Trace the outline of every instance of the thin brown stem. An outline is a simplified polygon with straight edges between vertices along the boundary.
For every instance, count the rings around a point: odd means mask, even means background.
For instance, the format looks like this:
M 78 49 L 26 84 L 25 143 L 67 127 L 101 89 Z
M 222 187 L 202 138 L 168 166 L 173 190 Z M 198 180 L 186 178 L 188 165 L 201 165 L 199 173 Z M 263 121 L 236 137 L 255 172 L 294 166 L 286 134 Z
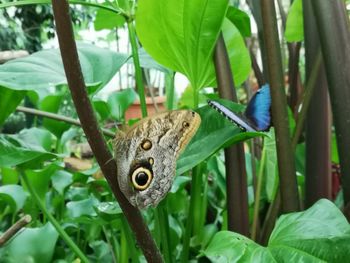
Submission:
M 25 215 L 20 219 L 13 225 L 4 233 L 0 237 L 0 247 L 1 247 L 6 244 L 7 241 L 9 240 L 25 226 L 30 223 L 32 219 L 30 215 Z
M 66 75 L 73 101 L 83 129 L 96 159 L 116 198 L 135 235 L 138 244 L 143 252 L 146 259 L 150 262 L 164 262 L 159 250 L 151 235 L 150 231 L 145 223 L 139 210 L 130 204 L 120 190 L 117 180 L 117 166 L 115 161 L 110 153 L 99 129 L 97 121 L 94 114 L 92 106 L 87 93 L 79 61 L 71 20 L 69 6 L 67 0 L 52 0 L 52 4 L 61 54 Z
M 65 122 L 73 125 L 81 127 L 81 125 L 80 121 L 72 118 L 57 114 L 49 112 L 39 110 L 31 108 L 20 106 L 19 105 L 16 109 L 16 111 L 43 117 L 53 119 L 59 121 Z M 112 138 L 115 137 L 115 133 L 106 129 L 102 129 L 104 128 L 101 129 L 104 135 Z

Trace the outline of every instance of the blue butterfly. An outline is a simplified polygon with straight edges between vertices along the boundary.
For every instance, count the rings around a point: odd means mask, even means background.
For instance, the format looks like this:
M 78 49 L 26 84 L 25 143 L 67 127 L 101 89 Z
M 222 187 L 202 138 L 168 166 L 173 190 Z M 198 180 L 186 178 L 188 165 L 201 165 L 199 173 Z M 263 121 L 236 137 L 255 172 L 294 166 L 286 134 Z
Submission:
M 270 110 L 271 106 L 271 101 L 270 88 L 268 84 L 265 84 L 255 93 L 249 102 L 243 116 L 239 114 L 233 112 L 229 109 L 218 102 L 210 100 L 208 102 L 209 105 L 221 113 L 226 117 L 232 122 L 239 126 L 242 130 L 251 132 L 258 131 L 265 131 L 269 129 L 271 125 L 271 114 Z

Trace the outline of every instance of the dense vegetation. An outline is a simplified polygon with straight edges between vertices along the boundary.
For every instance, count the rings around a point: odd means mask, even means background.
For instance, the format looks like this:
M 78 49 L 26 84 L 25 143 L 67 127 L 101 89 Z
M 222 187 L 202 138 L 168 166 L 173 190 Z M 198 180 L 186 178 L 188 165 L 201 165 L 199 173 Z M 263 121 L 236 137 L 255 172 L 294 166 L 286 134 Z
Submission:
M 70 11 L 65 1 L 6 1 L 0 4 L 2 14 L 0 22 L 8 19 L 12 27 L 0 31 L 0 37 L 11 34 L 11 42 L 1 48 L 27 48 L 32 54 L 28 57 L 12 60 L 0 66 L 0 232 L 3 233 L 13 225 L 21 224 L 22 230 L 10 239 L 0 235 L 0 262 L 73 262 L 135 262 L 146 261 L 153 262 L 272 262 L 346 262 L 350 255 L 350 159 L 346 150 L 350 148 L 349 130 L 350 102 L 350 43 L 349 20 L 344 1 L 278 0 L 275 7 L 274 1 L 180 0 L 123 0 L 102 2 L 68 1 L 75 12 Z M 141 212 L 126 201 L 117 184 L 116 164 L 111 154 L 114 134 L 118 128 L 136 123 L 139 119 L 125 119 L 126 111 L 138 96 L 143 119 L 147 116 L 146 95 L 154 96 L 148 74 L 152 68 L 165 77 L 166 109 L 193 109 L 200 114 L 202 121 L 200 128 L 178 160 L 175 181 L 166 198 L 155 208 L 149 208 Z M 273 127 L 267 132 L 244 132 L 207 105 L 207 99 L 219 100 L 235 112 L 242 111 L 257 87 L 267 83 L 271 86 Z M 75 41 L 73 33 L 92 22 L 96 30 L 128 30 L 130 55 Z M 125 66 L 132 64 L 135 85 L 110 93 L 106 99 L 101 95 L 108 82 Z M 180 98 L 176 98 L 174 81 L 176 72 L 184 74 L 190 83 Z M 50 38 L 57 35 L 61 49 L 40 50 L 42 38 Z M 18 24 L 19 20 L 25 33 L 27 24 L 35 23 L 34 38 L 24 38 Z M 39 18 L 32 22 L 27 12 L 34 12 Z M 252 34 L 253 19 L 257 26 L 257 35 Z M 16 20 L 8 15 L 16 9 Z M 25 40 L 21 42 L 10 30 Z M 92 149 L 85 150 L 87 140 Z M 248 15 L 242 7 L 249 8 Z

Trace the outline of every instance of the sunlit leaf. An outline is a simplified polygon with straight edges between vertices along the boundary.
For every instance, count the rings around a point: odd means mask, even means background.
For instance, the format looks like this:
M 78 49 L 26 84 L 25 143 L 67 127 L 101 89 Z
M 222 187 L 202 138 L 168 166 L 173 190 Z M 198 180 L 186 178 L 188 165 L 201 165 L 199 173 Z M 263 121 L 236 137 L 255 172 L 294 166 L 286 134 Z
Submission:
M 171 69 L 185 74 L 190 80 L 194 88 L 199 89 L 211 83 L 213 67 L 212 60 L 212 54 L 216 40 L 219 34 L 223 20 L 228 4 L 227 0 L 214 1 L 200 0 L 189 1 L 183 0 L 178 1 L 172 0 L 163 1 L 153 0 L 142 0 L 138 2 L 138 7 L 136 15 L 136 27 L 139 38 L 146 51 L 159 63 Z
M 302 1 L 303 0 L 294 0 L 289 10 L 289 12 L 287 17 L 285 35 L 287 41 L 290 42 L 298 42 L 303 40 L 304 38 L 303 18 Z

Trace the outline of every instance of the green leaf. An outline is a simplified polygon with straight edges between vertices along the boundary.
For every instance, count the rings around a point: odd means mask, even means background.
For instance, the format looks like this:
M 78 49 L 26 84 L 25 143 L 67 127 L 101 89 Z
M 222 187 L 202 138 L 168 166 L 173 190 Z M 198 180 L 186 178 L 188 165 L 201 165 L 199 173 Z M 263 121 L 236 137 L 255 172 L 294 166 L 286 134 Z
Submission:
M 70 173 L 66 171 L 62 170 L 58 170 L 51 176 L 52 184 L 55 190 L 62 195 L 63 195 L 65 188 L 69 186 L 73 181 L 73 175 Z
M 10 167 L 25 163 L 31 161 L 31 163 L 35 163 L 39 164 L 45 160 L 47 160 L 56 157 L 56 155 L 48 151 L 51 146 L 51 139 L 48 134 L 51 134 L 47 131 L 35 128 L 26 130 L 22 130 L 18 135 L 7 136 L 0 134 L 0 166 Z
M 228 10 L 227 11 L 226 16 L 237 28 L 240 32 L 243 37 L 250 37 L 251 35 L 250 19 L 248 15 L 244 12 L 239 9 L 232 6 L 229 6 Z
M 133 88 L 129 88 L 124 90 L 112 93 L 108 98 L 107 102 L 110 109 L 111 115 L 111 116 L 117 120 L 123 120 L 125 116 L 125 113 L 128 108 L 135 100 L 137 95 Z
M 260 132 L 241 132 L 240 128 L 229 121 L 209 106 L 205 106 L 198 109 L 197 111 L 201 117 L 201 124 L 196 134 L 179 158 L 177 162 L 177 174 L 181 174 L 192 168 L 209 157 L 220 149 L 227 147 L 235 143 L 265 134 Z M 228 106 L 236 112 L 243 107 L 241 106 L 234 103 L 226 101 L 225 106 Z
M 163 72 L 167 74 L 171 74 L 171 70 L 168 69 L 159 64 L 146 52 L 144 48 L 139 48 L 138 53 L 139 53 L 140 65 L 143 68 L 151 69 L 155 69 L 159 71 Z M 129 63 L 133 63 L 133 59 L 132 58 L 127 62 Z
M 30 148 L 31 147 L 39 149 L 45 151 L 49 151 L 52 149 L 52 145 L 53 141 L 52 138 L 52 134 L 46 130 L 33 127 L 33 128 L 22 130 L 19 134 L 15 135 L 10 135 L 8 136 L 14 140 L 15 140 L 23 146 Z
M 65 153 L 70 154 L 69 143 L 67 143 L 79 134 L 78 130 L 79 129 L 75 127 L 71 127 L 71 128 L 64 132 L 61 137 L 58 144 L 57 151 L 60 153 Z
M 278 179 L 278 173 L 277 166 L 278 168 L 277 162 L 276 145 L 274 128 L 271 128 L 269 137 L 264 138 L 264 149 L 266 152 L 266 156 L 265 177 L 265 189 L 268 201 L 272 201 L 275 196 L 275 193 L 277 189 Z
M 12 184 L 17 184 L 19 180 L 19 175 L 17 170 L 11 167 L 2 167 L 0 168 L 1 180 L 3 185 Z
M 32 90 L 37 91 L 58 85 L 67 83 L 62 63 L 60 52 L 56 49 L 40 51 L 24 58 L 15 59 L 0 66 L 0 86 L 15 90 Z M 117 53 L 88 44 L 78 44 L 79 57 L 85 82 L 85 84 L 94 86 L 98 83 L 101 89 L 127 61 L 128 55 Z
M 90 197 L 88 198 L 83 200 L 77 201 L 71 201 L 67 203 L 67 216 L 70 218 L 76 218 L 84 216 L 87 216 L 94 217 L 98 215 L 94 209 L 98 204 L 98 200 L 94 198 Z
M 61 92 L 56 94 L 46 96 L 41 102 L 39 106 L 39 109 L 47 112 L 58 113 L 64 101 L 64 97 L 65 95 Z M 60 138 L 65 131 L 69 129 L 71 125 L 62 121 L 59 121 L 48 118 L 44 118 L 43 121 L 43 126 L 51 132 L 57 137 Z
M 91 248 L 92 248 L 94 252 L 93 261 L 96 262 L 113 262 L 113 259 L 112 254 L 110 249 L 110 245 L 106 242 L 101 240 L 97 240 L 95 241 L 94 241 L 89 244 Z
M 350 226 L 346 219 L 339 209 L 331 202 L 323 198 L 306 211 L 282 215 L 278 220 L 275 228 L 272 233 L 267 247 L 262 247 L 251 240 L 234 232 L 224 231 L 218 232 L 203 253 L 214 262 L 318 262 L 347 262 L 350 256 Z
M 107 221 L 112 221 L 120 217 L 123 213 L 118 203 L 116 202 L 102 202 L 98 204 L 97 203 L 96 210 L 99 216 L 100 217 Z
M 93 106 L 95 110 L 98 114 L 100 119 L 100 121 L 106 120 L 110 115 L 110 111 L 108 105 L 105 101 L 95 99 L 93 102 Z
M 27 195 L 21 186 L 17 185 L 7 185 L 3 186 L 0 186 L 0 202 L 4 201 L 10 206 L 13 213 L 17 213 L 19 210 L 23 208 L 26 198 L 27 200 Z
M 52 259 L 58 237 L 58 234 L 54 228 L 50 223 L 48 223 L 42 227 L 36 228 L 26 228 L 18 234 L 9 242 L 4 247 L 0 248 L 0 254 L 1 262 L 5 263 L 28 262 L 34 262 L 47 263 L 52 262 Z
M 125 18 L 121 15 L 114 12 L 108 11 L 109 10 L 99 8 L 97 10 L 94 22 L 94 26 L 95 30 L 112 29 L 119 28 L 117 27 L 122 27 L 125 23 L 126 22 Z
M 31 185 L 40 198 L 43 203 L 45 203 L 45 196 L 48 191 L 50 183 L 51 177 L 60 167 L 58 166 L 54 163 L 53 163 L 40 170 L 26 170 L 25 173 Z
M 146 51 L 159 63 L 173 70 L 185 74 L 189 79 L 192 85 L 196 90 L 208 85 L 212 80 L 213 72 L 212 53 L 223 22 L 228 5 L 228 0 L 211 1 L 207 0 L 196 0 L 190 1 L 182 0 L 178 1 L 174 0 L 161 1 L 155 0 L 139 0 L 136 15 L 136 27 L 137 33 L 142 44 Z
M 246 80 L 251 70 L 251 63 L 249 51 L 246 47 L 245 42 L 239 31 L 235 25 L 231 23 L 228 19 L 225 19 L 222 28 L 223 35 L 226 45 L 231 67 L 235 85 L 238 87 Z M 212 74 L 213 83 L 214 83 L 215 77 L 214 68 Z
M 303 18 L 302 1 L 303 0 L 294 0 L 290 8 L 287 18 L 286 24 L 285 37 L 288 42 L 299 42 L 303 40 L 304 38 Z
M 17 91 L 5 88 L 5 87 L 0 86 L 0 95 L 1 93 L 0 100 L 0 126 L 1 126 L 10 114 L 15 111 L 16 108 L 25 96 L 26 92 L 22 91 Z

